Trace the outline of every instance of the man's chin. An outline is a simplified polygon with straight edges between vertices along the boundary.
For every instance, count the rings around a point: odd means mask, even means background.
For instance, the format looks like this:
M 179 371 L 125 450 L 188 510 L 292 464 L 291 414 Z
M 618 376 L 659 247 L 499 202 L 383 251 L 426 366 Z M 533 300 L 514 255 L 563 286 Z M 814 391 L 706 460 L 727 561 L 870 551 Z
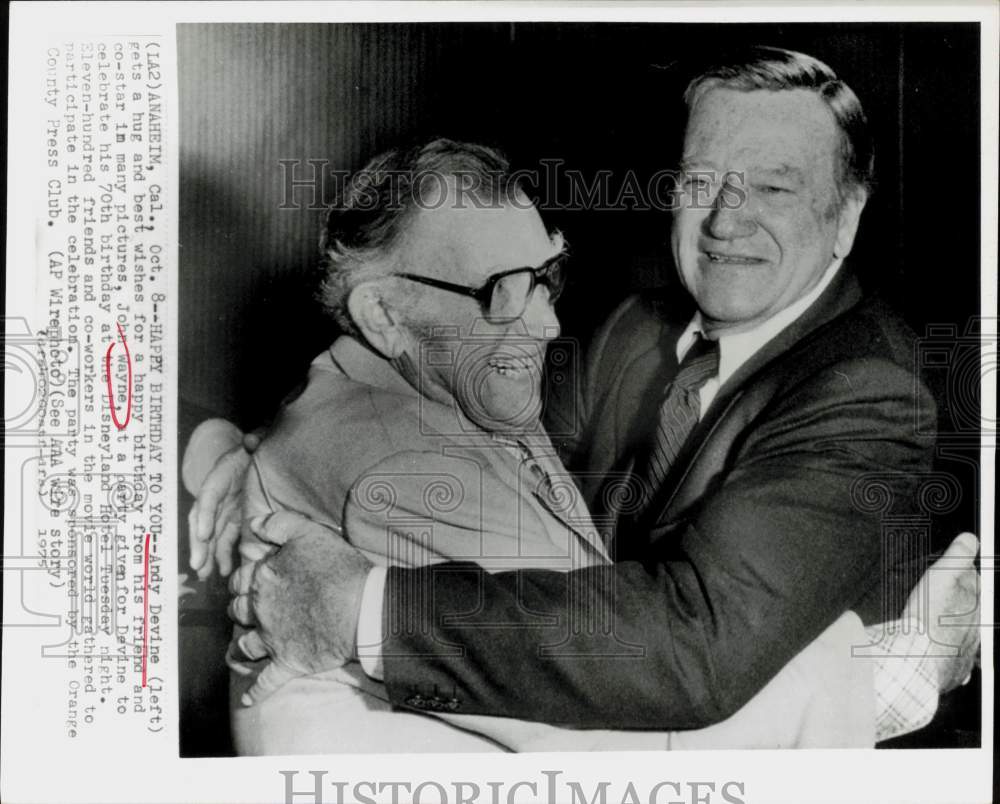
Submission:
M 469 417 L 476 425 L 489 432 L 513 434 L 533 431 L 538 428 L 541 414 L 541 399 L 539 393 L 527 393 L 523 395 L 504 395 L 502 399 L 495 397 L 481 400 Z
M 769 317 L 765 307 L 758 305 L 747 305 L 745 299 L 722 300 L 711 299 L 704 303 L 697 300 L 706 328 L 709 332 L 718 331 L 740 331 L 752 328 Z

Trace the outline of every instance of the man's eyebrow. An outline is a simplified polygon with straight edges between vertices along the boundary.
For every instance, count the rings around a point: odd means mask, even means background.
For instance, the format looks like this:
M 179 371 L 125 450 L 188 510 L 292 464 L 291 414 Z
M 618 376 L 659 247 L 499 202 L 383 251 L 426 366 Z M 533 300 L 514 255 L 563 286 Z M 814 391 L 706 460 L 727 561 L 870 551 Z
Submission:
M 559 259 L 569 255 L 569 247 L 565 245 L 541 263 L 537 265 L 513 264 L 498 264 L 491 267 L 488 272 L 489 276 L 507 271 L 528 268 L 538 269 L 546 266 Z
M 560 259 L 567 257 L 569 254 L 569 250 L 568 245 L 564 244 L 560 249 L 538 266 L 535 268 L 542 268 Z
M 686 157 L 681 159 L 678 166 L 681 171 L 691 171 L 696 169 L 701 170 L 711 170 L 716 168 L 711 162 L 704 161 L 698 156 Z
M 800 178 L 804 175 L 802 169 L 796 166 L 786 163 L 781 163 L 777 165 L 767 166 L 761 166 L 751 169 L 751 174 L 758 173 L 780 176 L 787 176 L 795 178 Z
M 803 169 L 785 162 L 774 165 L 760 165 L 752 167 L 749 171 L 751 175 L 761 173 L 769 175 L 788 176 L 798 178 L 803 177 Z M 701 171 L 718 170 L 711 162 L 703 161 L 696 156 L 682 159 L 679 164 L 680 171 Z

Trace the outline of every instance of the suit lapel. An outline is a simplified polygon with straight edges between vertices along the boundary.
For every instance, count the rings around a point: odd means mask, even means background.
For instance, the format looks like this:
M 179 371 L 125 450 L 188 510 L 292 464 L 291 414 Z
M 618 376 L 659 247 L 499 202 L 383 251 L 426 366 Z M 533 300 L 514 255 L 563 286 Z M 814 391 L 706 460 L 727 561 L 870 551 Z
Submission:
M 613 394 L 606 403 L 612 407 L 613 444 L 608 453 L 616 457 L 610 465 L 600 467 L 602 471 L 589 474 L 584 482 L 584 498 L 588 500 L 595 520 L 603 523 L 603 540 L 608 541 L 622 504 L 632 496 L 626 493 L 610 493 L 609 484 L 630 483 L 636 456 L 636 451 L 651 438 L 656 425 L 658 410 L 667 383 L 677 370 L 676 354 L 673 348 L 680 331 L 662 324 L 650 342 L 636 353 L 630 361 L 625 363 L 612 382 Z
M 636 446 L 644 442 L 654 428 L 659 408 L 668 379 L 677 373 L 677 361 L 673 345 L 679 335 L 671 331 L 635 358 L 625 369 L 618 386 L 616 409 L 616 430 L 617 454 L 631 456 Z
M 531 471 L 524 462 L 533 460 L 547 477 L 552 486 L 548 495 L 538 486 L 546 481 L 533 475 L 527 481 L 530 485 L 530 496 L 538 514 L 546 525 L 547 536 L 558 549 L 562 547 L 562 534 L 555 531 L 547 521 L 550 516 L 605 560 L 610 560 L 593 524 L 590 514 L 576 486 L 558 458 L 556 451 L 545 431 L 532 433 L 524 442 L 530 454 L 522 454 L 514 460 L 514 468 L 512 473 L 506 458 L 518 450 L 515 439 L 503 439 L 508 445 L 496 440 L 489 440 L 490 448 L 485 451 L 499 476 L 503 478 L 514 494 L 523 499 L 526 488 L 525 473 Z
M 861 298 L 861 290 L 856 278 L 846 265 L 820 298 L 795 321 L 779 333 L 734 373 L 720 389 L 705 415 L 694 430 L 643 520 L 644 526 L 651 527 L 669 522 L 674 504 L 682 498 L 685 485 L 711 441 L 712 435 L 726 418 L 734 414 L 747 387 L 792 351 L 795 346 L 828 323 L 856 305 Z
M 545 494 L 533 488 L 532 495 L 538 505 L 570 531 L 581 541 L 590 547 L 593 552 L 610 562 L 610 557 L 587 511 L 577 503 L 572 506 L 571 510 L 560 510 L 559 506 L 553 505 L 551 500 L 547 499 Z M 575 494 L 574 500 L 579 502 L 579 494 Z

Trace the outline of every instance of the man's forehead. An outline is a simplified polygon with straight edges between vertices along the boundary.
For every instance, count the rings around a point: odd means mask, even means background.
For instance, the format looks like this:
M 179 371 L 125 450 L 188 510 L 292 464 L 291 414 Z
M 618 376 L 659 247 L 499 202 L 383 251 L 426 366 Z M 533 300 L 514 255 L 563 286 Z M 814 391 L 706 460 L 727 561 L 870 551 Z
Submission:
M 558 249 L 552 243 L 536 209 L 525 202 L 520 204 L 487 204 L 466 202 L 460 205 L 450 203 L 434 209 L 420 209 L 414 218 L 408 243 L 412 255 L 426 262 L 435 275 L 468 281 L 483 279 L 501 269 L 539 264 Z
M 811 172 L 818 159 L 835 155 L 840 136 L 832 113 L 816 94 L 807 90 L 755 91 L 746 92 L 719 87 L 708 90 L 699 98 L 690 116 L 685 136 L 682 167 L 702 167 L 726 170 L 735 168 L 788 174 Z

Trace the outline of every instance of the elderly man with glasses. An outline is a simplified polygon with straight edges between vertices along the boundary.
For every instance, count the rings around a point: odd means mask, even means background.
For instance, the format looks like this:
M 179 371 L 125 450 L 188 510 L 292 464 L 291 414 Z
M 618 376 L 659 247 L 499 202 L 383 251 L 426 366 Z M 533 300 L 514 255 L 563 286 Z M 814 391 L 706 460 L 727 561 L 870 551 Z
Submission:
M 248 517 L 293 511 L 347 537 L 375 564 L 413 566 L 449 559 L 470 559 L 491 570 L 539 567 L 566 571 L 610 560 L 583 504 L 559 493 L 568 478 L 540 421 L 543 360 L 547 343 L 560 332 L 552 303 L 562 288 L 565 251 L 561 235 L 547 231 L 538 214 L 510 180 L 506 162 L 488 148 L 439 140 L 410 150 L 394 150 L 373 160 L 354 177 L 343 202 L 328 218 L 322 246 L 326 267 L 322 301 L 345 333 L 312 362 L 304 391 L 285 405 L 255 455 L 246 488 Z M 421 714 L 392 712 L 383 691 L 356 667 L 290 685 L 272 700 L 252 710 L 238 706 L 234 714 L 236 746 L 243 754 L 323 750 L 496 750 L 493 742 Z M 240 545 L 244 557 L 253 557 L 266 549 L 246 527 Z M 239 675 L 244 665 L 233 662 L 235 695 L 246 691 L 256 674 Z M 351 731 L 334 735 L 322 726 L 334 721 L 353 724 Z M 340 568 L 332 567 L 327 581 L 334 583 Z

